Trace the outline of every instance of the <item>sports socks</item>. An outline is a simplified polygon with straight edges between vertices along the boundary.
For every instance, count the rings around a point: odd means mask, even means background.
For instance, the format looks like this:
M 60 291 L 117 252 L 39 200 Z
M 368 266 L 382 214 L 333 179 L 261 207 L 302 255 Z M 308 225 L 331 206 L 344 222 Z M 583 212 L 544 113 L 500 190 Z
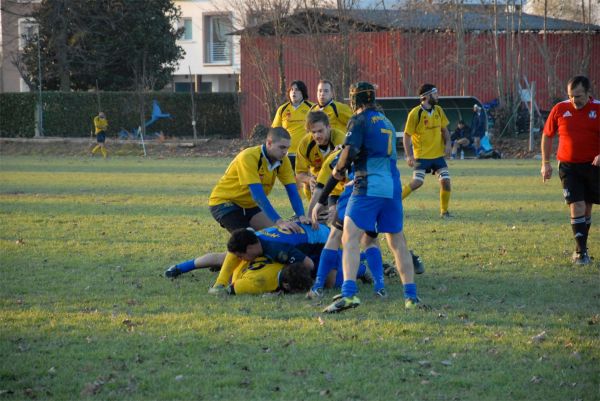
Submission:
M 416 283 L 411 283 L 409 284 L 405 284 L 403 285 L 404 291 L 404 298 L 407 299 L 417 299 L 417 290 Z
M 406 184 L 408 185 L 404 185 L 402 189 L 402 199 L 404 199 L 409 196 L 412 192 L 412 190 L 410 187 L 410 185 Z
M 367 263 L 373 277 L 374 283 L 374 290 L 378 291 L 384 287 L 384 281 L 383 262 L 381 252 L 379 248 L 375 247 L 367 248 L 364 253 L 366 258 Z
M 586 216 L 586 235 L 588 235 L 591 226 L 592 218 L 591 216 Z
M 229 285 L 232 277 L 235 270 L 243 261 L 236 257 L 234 253 L 227 252 L 226 256 L 224 260 L 223 264 L 216 281 L 214 285 L 221 285 L 225 286 Z
M 337 266 L 339 272 L 341 269 L 341 264 L 338 265 L 338 251 L 329 249 L 323 249 L 320 256 L 315 282 L 312 288 L 314 290 L 321 288 L 324 288 L 327 277 L 332 269 Z
M 451 193 L 451 191 L 447 191 L 443 189 L 440 189 L 440 205 L 441 213 L 444 213 L 448 211 L 449 202 Z
M 100 149 L 104 159 L 105 158 L 107 157 L 107 152 L 105 148 L 106 147 L 101 147 Z
M 90 153 L 94 154 L 101 148 L 100 145 L 96 145 L 92 150 L 92 152 Z
M 576 243 L 576 250 L 578 253 L 585 252 L 587 248 L 588 227 L 586 223 L 586 216 L 580 216 L 571 218 L 571 225 L 574 236 Z M 591 224 L 591 217 L 590 219 L 590 226 Z
M 193 260 L 189 260 L 176 265 L 177 268 L 183 273 L 185 273 L 195 269 L 196 268 L 194 263 L 195 259 L 191 259 Z
M 350 297 L 354 296 L 357 292 L 357 286 L 356 281 L 352 280 L 344 280 L 343 284 L 342 285 L 342 297 Z

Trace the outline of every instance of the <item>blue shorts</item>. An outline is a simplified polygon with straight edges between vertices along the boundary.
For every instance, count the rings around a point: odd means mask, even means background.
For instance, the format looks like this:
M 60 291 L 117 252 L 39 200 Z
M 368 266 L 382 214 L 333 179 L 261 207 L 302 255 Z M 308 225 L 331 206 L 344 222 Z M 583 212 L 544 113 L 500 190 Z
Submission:
M 447 164 L 444 157 L 441 157 L 433 159 L 415 159 L 415 164 L 414 171 L 420 170 L 424 170 L 426 173 L 435 172 L 443 168 L 447 168 Z
M 96 133 L 96 137 L 97 143 L 104 143 L 106 138 L 106 134 L 105 131 L 102 131 L 97 134 Z
M 402 231 L 403 227 L 403 210 L 401 198 L 390 198 L 374 197 L 363 195 L 354 195 L 351 196 L 346 209 L 346 216 L 350 217 L 357 226 L 363 230 L 381 233 L 397 233 Z

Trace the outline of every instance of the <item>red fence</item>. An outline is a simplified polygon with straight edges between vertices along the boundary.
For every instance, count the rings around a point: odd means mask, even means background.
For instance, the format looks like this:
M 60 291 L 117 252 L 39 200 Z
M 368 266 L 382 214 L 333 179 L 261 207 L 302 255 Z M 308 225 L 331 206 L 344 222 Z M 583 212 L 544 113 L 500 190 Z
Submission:
M 498 39 L 501 73 L 497 74 L 494 40 L 491 33 L 469 33 L 459 42 L 453 33 L 422 33 L 376 32 L 354 34 L 350 39 L 352 60 L 357 80 L 366 80 L 378 84 L 378 97 L 414 96 L 418 87 L 426 82 L 435 84 L 444 96 L 474 96 L 485 102 L 497 99 L 498 85 L 508 86 L 515 83 L 505 81 L 508 76 L 523 76 L 536 84 L 536 100 L 541 110 L 549 110 L 556 98 L 564 97 L 566 83 L 572 75 L 581 74 L 589 76 L 595 88 L 600 91 L 600 34 L 569 33 L 547 34 L 548 57 L 542 55 L 542 34 L 524 33 L 517 35 L 500 35 Z M 265 89 L 260 77 L 269 77 L 276 89 L 278 77 L 274 50 L 275 37 L 244 38 L 241 43 L 241 84 L 242 96 L 241 107 L 243 136 L 247 136 L 255 124 L 271 125 L 265 101 Z M 300 35 L 284 38 L 284 61 L 286 81 L 301 80 L 307 84 L 310 98 L 315 100 L 317 83 L 320 78 L 316 58 L 326 56 L 325 52 L 341 48 L 341 38 L 336 35 L 324 35 L 318 38 Z M 582 61 L 587 52 L 591 55 L 587 71 L 582 71 Z M 253 57 L 251 49 L 258 49 L 260 56 L 259 60 Z M 520 59 L 516 57 L 517 52 L 506 49 L 520 49 Z M 347 97 L 345 93 L 337 98 Z

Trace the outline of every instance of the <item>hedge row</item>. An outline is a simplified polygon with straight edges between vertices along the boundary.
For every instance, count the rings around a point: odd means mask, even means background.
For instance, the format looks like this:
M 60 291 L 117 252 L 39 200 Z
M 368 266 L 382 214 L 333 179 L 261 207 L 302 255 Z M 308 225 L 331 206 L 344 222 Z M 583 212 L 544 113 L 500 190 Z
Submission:
M 121 129 L 132 130 L 140 125 L 139 105 L 141 101 L 140 96 L 132 92 L 102 92 L 98 94 L 91 92 L 42 92 L 44 136 L 75 137 L 88 137 L 93 127 L 93 119 L 100 110 L 105 112 L 109 123 L 109 135 L 116 136 Z M 237 94 L 233 93 L 194 94 L 194 102 L 196 117 L 197 136 L 239 137 L 241 133 L 241 126 Z M 168 136 L 191 137 L 193 133 L 192 124 L 192 104 L 190 94 L 162 92 L 151 92 L 143 95 L 145 121 L 150 120 L 152 112 L 152 101 L 157 100 L 163 113 L 169 113 L 172 117 L 159 120 L 147 128 L 147 135 L 161 131 Z M 36 122 L 36 107 L 38 100 L 38 93 L 0 93 L 0 137 L 34 137 Z

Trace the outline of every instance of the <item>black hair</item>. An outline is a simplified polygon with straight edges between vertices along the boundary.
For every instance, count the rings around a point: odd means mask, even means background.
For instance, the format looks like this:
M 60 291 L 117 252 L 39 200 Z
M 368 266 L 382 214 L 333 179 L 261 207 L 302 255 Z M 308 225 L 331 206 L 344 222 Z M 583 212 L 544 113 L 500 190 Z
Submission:
M 427 83 L 421 86 L 418 91 L 419 96 L 431 91 L 431 90 L 435 88 L 435 85 Z
M 233 231 L 227 243 L 227 250 L 232 253 L 245 253 L 248 246 L 258 243 L 258 238 L 253 230 L 245 228 L 241 228 Z
M 308 100 L 308 90 L 306 85 L 303 81 L 298 80 L 291 82 L 291 83 L 287 89 L 286 93 L 289 101 L 289 93 L 295 84 L 302 94 L 303 98 L 303 100 Z
M 568 84 L 568 88 L 573 89 L 580 85 L 582 85 L 583 88 L 587 93 L 590 89 L 591 85 L 589 79 L 585 76 L 580 76 L 582 75 L 578 76 L 575 76 L 569 80 Z
M 270 138 L 273 142 L 277 142 L 283 139 L 291 140 L 291 137 L 289 133 L 285 128 L 281 127 L 276 127 L 272 128 L 269 128 L 268 132 L 267 133 L 267 138 Z
M 457 124 L 460 124 L 465 125 L 465 124 L 464 120 L 460 119 L 462 120 L 459 120 Z
M 283 290 L 292 293 L 303 292 L 309 290 L 313 283 L 310 270 L 304 266 L 300 261 L 289 265 L 285 265 L 281 271 L 280 276 L 280 280 L 281 284 L 288 284 L 289 288 Z

